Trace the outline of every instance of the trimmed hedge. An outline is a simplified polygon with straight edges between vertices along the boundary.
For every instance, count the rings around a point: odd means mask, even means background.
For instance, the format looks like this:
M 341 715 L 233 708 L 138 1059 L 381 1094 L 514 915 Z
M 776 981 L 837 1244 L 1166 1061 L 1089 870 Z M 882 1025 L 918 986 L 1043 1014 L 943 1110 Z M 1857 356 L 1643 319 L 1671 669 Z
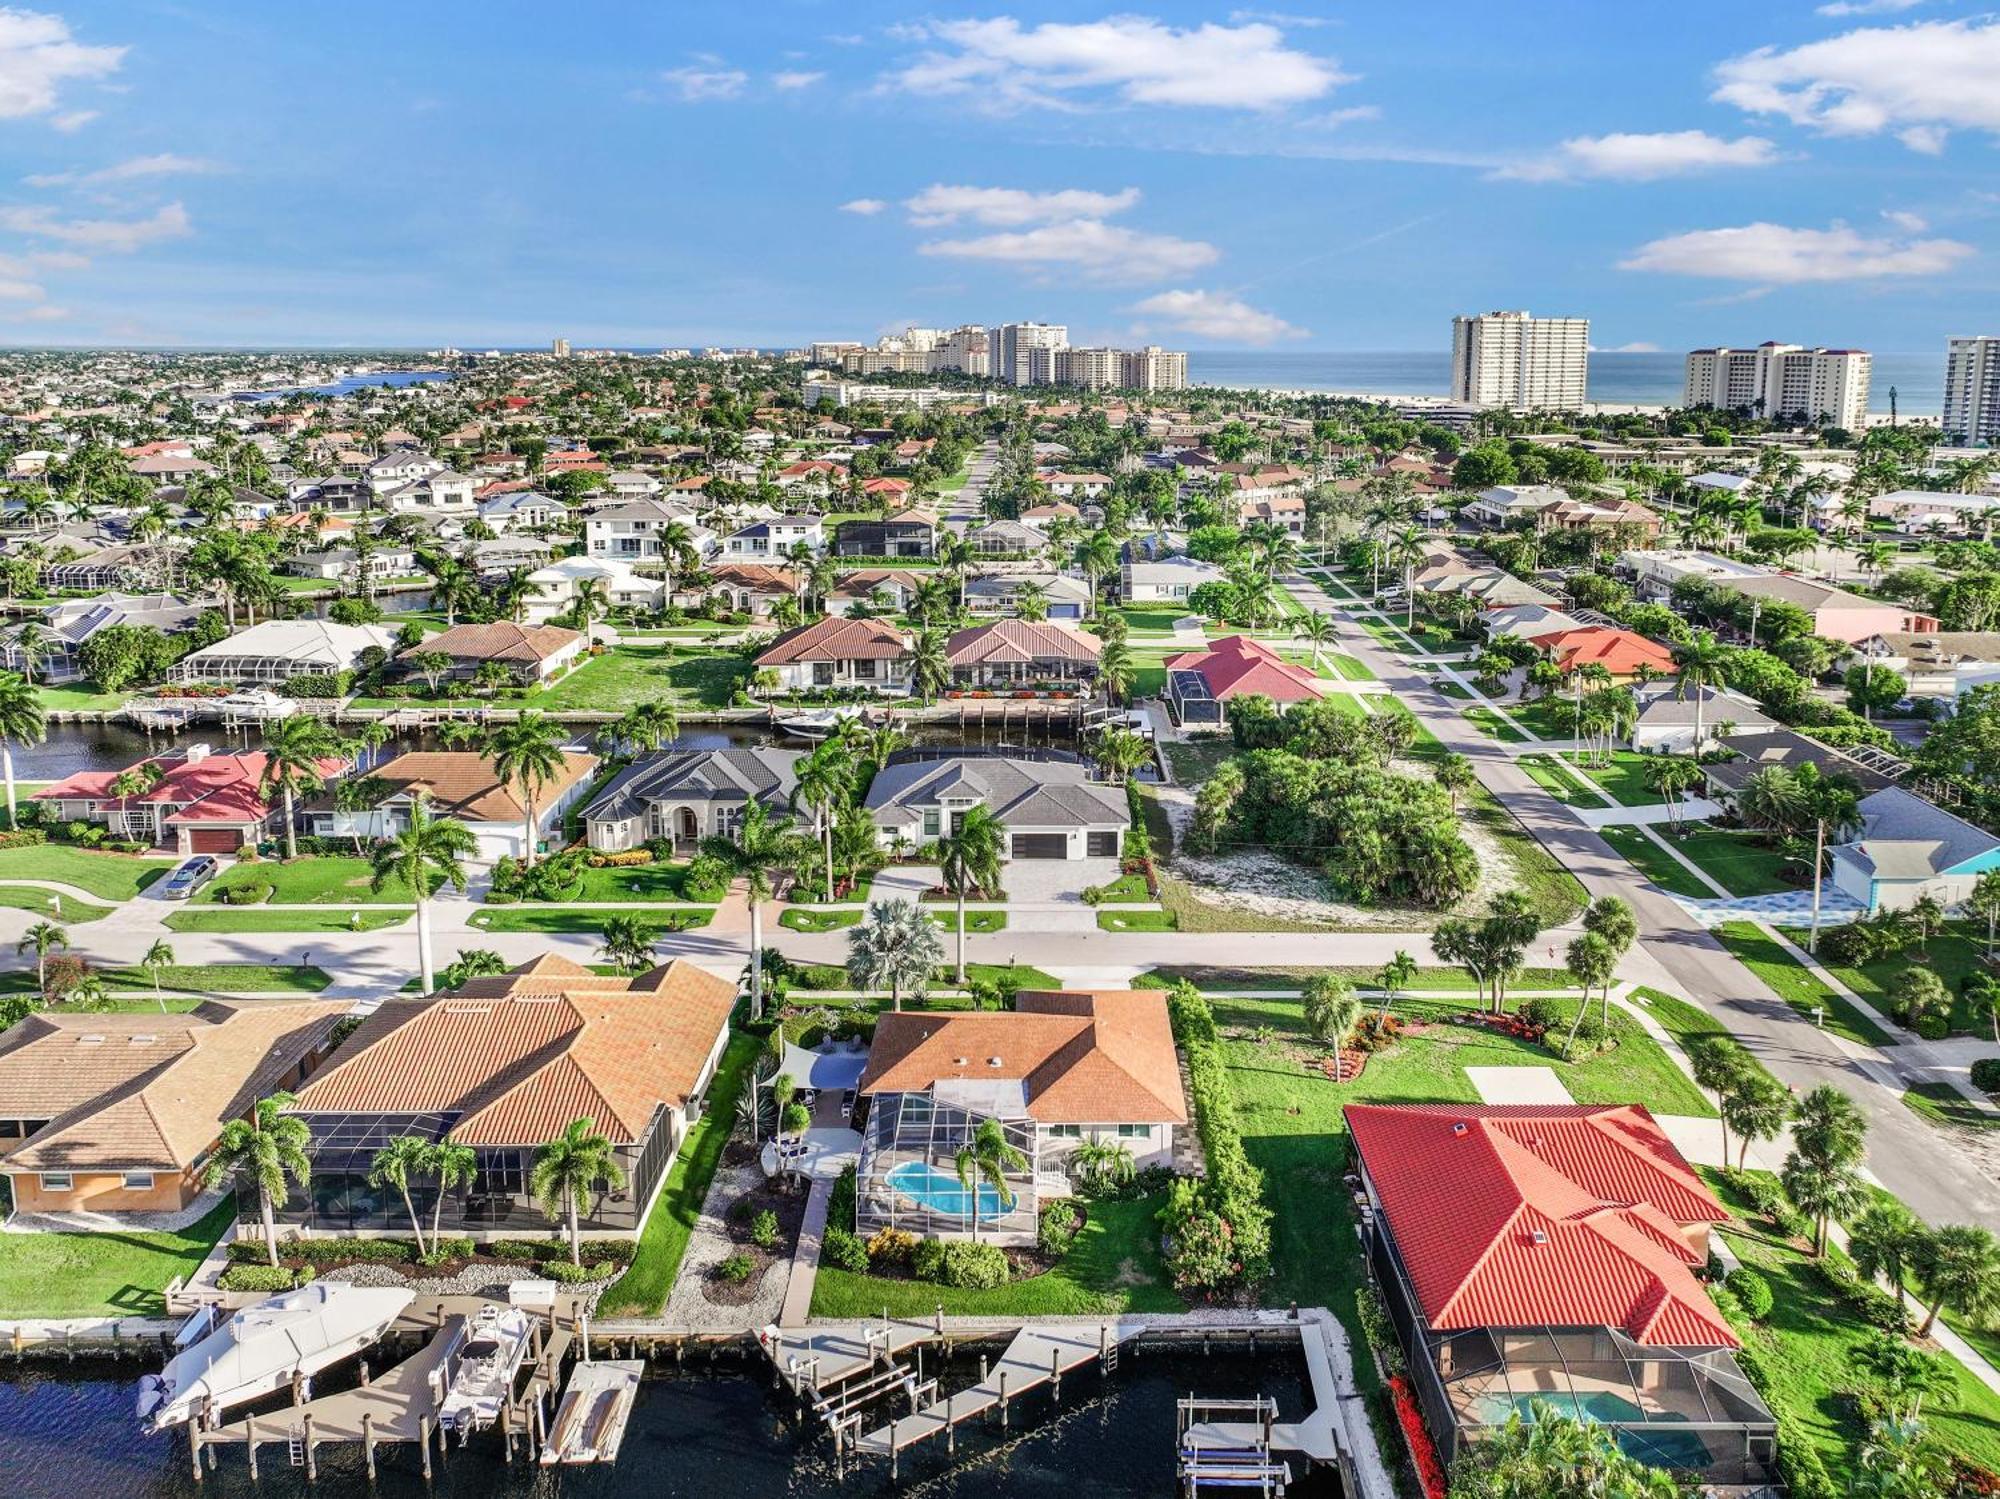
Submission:
M 1186 1057 L 1192 1106 L 1208 1172 L 1199 1182 L 1178 1181 L 1161 1218 L 1170 1240 L 1166 1264 L 1178 1289 L 1213 1297 L 1239 1287 L 1253 1287 L 1269 1276 L 1272 1213 L 1265 1199 L 1265 1180 L 1244 1149 L 1220 1035 L 1208 1003 L 1191 984 L 1181 980 L 1169 990 L 1167 1002 L 1174 1036 Z

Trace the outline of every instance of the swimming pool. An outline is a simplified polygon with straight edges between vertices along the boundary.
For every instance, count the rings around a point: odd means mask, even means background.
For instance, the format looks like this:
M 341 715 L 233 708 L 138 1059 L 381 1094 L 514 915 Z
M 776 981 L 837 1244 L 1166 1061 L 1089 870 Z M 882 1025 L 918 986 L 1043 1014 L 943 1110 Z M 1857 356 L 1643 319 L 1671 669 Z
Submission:
M 992 1185 L 981 1181 L 970 1193 L 954 1175 L 920 1161 L 907 1161 L 893 1168 L 885 1179 L 891 1187 L 937 1213 L 961 1219 L 969 1219 L 975 1195 L 979 1222 L 992 1222 L 1003 1216 L 1007 1209 L 998 1192 Z

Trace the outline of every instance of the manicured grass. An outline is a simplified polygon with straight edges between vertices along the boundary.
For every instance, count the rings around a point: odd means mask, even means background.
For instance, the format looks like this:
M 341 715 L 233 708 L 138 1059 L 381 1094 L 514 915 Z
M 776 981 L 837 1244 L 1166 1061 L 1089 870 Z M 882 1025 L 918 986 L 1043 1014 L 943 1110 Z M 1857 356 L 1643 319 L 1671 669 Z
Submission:
M 1664 831 L 1662 836 L 1673 838 L 1677 849 L 1737 897 L 1784 893 L 1802 888 L 1798 884 L 1781 878 L 1787 862 L 1774 850 L 1763 843 L 1759 834 L 1694 825 L 1680 837 Z
M 1645 773 L 1649 765 L 1657 758 L 1626 750 L 1613 751 L 1608 764 L 1603 763 L 1601 756 L 1569 756 L 1570 762 L 1587 777 L 1601 786 L 1621 805 L 1629 807 L 1660 806 L 1662 799 L 1646 786 Z
M 821 933 L 858 925 L 862 918 L 861 912 L 853 910 L 825 911 L 787 907 L 780 912 L 778 919 L 780 927 L 806 933 Z
M 1715 892 L 1676 860 L 1636 826 L 1612 824 L 1598 829 L 1599 834 L 1656 886 L 1669 893 L 1693 899 L 1715 899 Z
M 573 898 L 582 901 L 678 902 L 685 899 L 684 890 L 687 867 L 685 862 L 585 868 L 580 894 Z
M 414 908 L 361 910 L 359 923 L 353 921 L 353 912 L 347 908 L 299 909 L 217 907 L 183 909 L 170 914 L 164 921 L 169 930 L 183 932 L 230 933 L 274 932 L 324 933 L 358 931 L 372 931 L 394 926 L 413 919 Z
M 1946 1082 L 1924 1082 L 1911 1085 L 1902 1100 L 1906 1106 L 1933 1124 L 1947 1127 L 1979 1130 L 2000 1128 L 2000 1112 L 1982 1107 Z
M 701 1118 L 691 1126 L 641 1232 L 635 1257 L 624 1275 L 605 1290 L 600 1307 L 600 1315 L 634 1314 L 653 1317 L 663 1308 L 735 1120 L 737 1103 L 762 1045 L 762 1037 L 740 1031 L 731 1037 L 709 1088 Z
M 37 685 L 36 692 L 43 710 L 50 713 L 92 712 L 107 713 L 120 709 L 134 694 L 129 691 L 110 693 L 96 691 L 85 685 L 58 687 Z
M 1002 910 L 989 910 L 969 909 L 966 914 L 965 929 L 969 934 L 993 933 L 1007 929 L 1007 913 Z M 933 920 L 948 932 L 956 933 L 958 926 L 956 908 L 932 910 Z
M 1098 928 L 1108 932 L 1170 932 L 1179 930 L 1177 914 L 1170 910 L 1104 910 L 1097 913 Z
M 401 905 L 414 908 L 409 890 L 398 881 L 378 893 L 371 889 L 372 872 L 368 861 L 352 857 L 309 856 L 291 862 L 263 861 L 236 864 L 197 894 L 195 901 L 201 904 L 221 904 L 223 892 L 259 885 L 271 885 L 272 891 L 264 905 Z M 442 877 L 434 877 L 432 887 L 435 891 Z
M 156 1317 L 164 1315 L 163 1289 L 175 1276 L 190 1277 L 234 1218 L 234 1202 L 226 1200 L 193 1225 L 176 1232 L 54 1233 L 10 1235 L 0 1261 L 0 1318 L 59 1317 Z
M 107 902 L 131 900 L 174 866 L 175 861 L 49 844 L 0 849 L 0 880 L 43 881 L 78 887 Z
M 1346 978 L 1365 990 L 1379 988 L 1380 967 L 1361 965 L 1255 968 L 1178 965 L 1158 968 L 1137 976 L 1132 983 L 1135 988 L 1166 988 L 1185 978 L 1204 992 L 1217 992 L 1298 989 L 1313 978 L 1326 974 Z M 1476 980 L 1463 968 L 1420 965 L 1409 989 L 1474 993 Z M 1515 993 L 1554 990 L 1574 991 L 1576 986 L 1565 968 L 1532 967 L 1523 969 L 1509 987 Z
M 622 712 L 640 702 L 666 698 L 684 705 L 723 706 L 748 673 L 741 656 L 691 646 L 665 643 L 620 645 L 589 661 L 535 699 L 535 706 L 550 711 L 585 711 Z
M 1154 1197 L 1131 1201 L 1086 1203 L 1087 1220 L 1067 1255 L 1046 1273 L 988 1290 L 960 1290 L 921 1281 L 882 1278 L 821 1265 L 815 1281 L 810 1315 L 845 1319 L 879 1318 L 885 1305 L 892 1316 L 931 1316 L 941 1302 L 946 1315 L 1022 1317 L 1182 1311 L 1185 1305 L 1170 1287 L 1160 1258 L 1157 1216 L 1164 1198 Z
M 1054 975 L 1033 966 L 980 963 L 966 964 L 967 982 L 987 982 L 1003 988 L 1060 989 L 1064 986 Z M 796 964 L 797 974 L 793 989 L 809 991 L 846 991 L 852 987 L 844 967 L 834 964 Z M 934 984 L 944 987 L 955 987 L 956 966 L 949 960 L 938 968 Z M 963 1006 L 947 1002 L 943 1004 L 934 999 L 929 1007 L 959 1008 Z M 879 1008 L 887 1008 L 890 1002 L 885 994 L 874 998 Z M 926 1006 L 906 1002 L 906 1007 L 922 1008 Z
M 163 965 L 158 971 L 158 982 L 163 992 L 188 991 L 240 993 L 311 994 L 323 991 L 332 983 L 329 975 L 317 965 L 246 963 L 219 963 L 194 965 Z M 99 971 L 107 986 L 114 989 L 129 988 L 150 991 L 154 984 L 154 970 L 131 966 Z
M 1726 922 L 1715 930 L 1715 937 L 1796 1011 L 1812 1020 L 1816 1009 L 1823 1011 L 1824 1027 L 1863 1045 L 1880 1046 L 1891 1044 L 1893 1039 L 1845 998 L 1792 958 L 1773 938 L 1750 922 Z
M 111 914 L 113 908 L 84 902 L 73 897 L 62 897 L 45 888 L 31 885 L 0 885 L 0 905 L 30 912 L 66 924 L 79 924 L 95 921 Z
M 1602 799 L 1578 783 L 1576 779 L 1550 757 L 1538 753 L 1518 756 L 1516 762 L 1522 771 L 1552 796 L 1566 805 L 1598 808 L 1606 805 Z
M 509 906 L 484 906 L 470 918 L 470 924 L 479 930 L 502 933 L 601 933 L 608 918 L 627 913 L 601 909 L 524 904 Z M 707 925 L 714 915 L 714 907 L 679 907 L 658 910 L 655 925 L 665 934 L 669 920 L 680 922 L 683 931 Z
M 1490 707 L 1476 706 L 1463 711 L 1462 716 L 1482 732 L 1504 743 L 1526 743 L 1529 737 L 1501 718 Z
M 1178 620 L 1189 617 L 1200 618 L 1199 613 L 1183 604 L 1157 603 L 1142 605 L 1126 605 L 1117 607 L 1115 612 L 1124 617 L 1131 633 L 1173 633 Z
M 1992 1037 L 1989 1023 L 1971 1013 L 1957 994 L 1966 975 L 1983 969 L 1983 928 L 1976 937 L 1969 928 L 1956 924 L 1936 934 L 1921 948 L 1913 942 L 1900 953 L 1857 966 L 1826 965 L 1836 979 L 1880 1010 L 1886 1010 L 1899 976 L 1915 966 L 1929 966 L 1953 996 L 1952 1031 Z M 1806 933 L 1801 929 L 1786 929 L 1786 935 L 1803 947 Z
M 1099 887 L 1102 901 L 1106 903 L 1145 903 L 1152 899 L 1143 874 L 1135 873 L 1121 875 L 1116 879 Z
M 1323 655 L 1324 661 L 1340 676 L 1349 680 L 1370 681 L 1376 680 L 1376 675 L 1365 663 L 1351 656 L 1328 652 Z

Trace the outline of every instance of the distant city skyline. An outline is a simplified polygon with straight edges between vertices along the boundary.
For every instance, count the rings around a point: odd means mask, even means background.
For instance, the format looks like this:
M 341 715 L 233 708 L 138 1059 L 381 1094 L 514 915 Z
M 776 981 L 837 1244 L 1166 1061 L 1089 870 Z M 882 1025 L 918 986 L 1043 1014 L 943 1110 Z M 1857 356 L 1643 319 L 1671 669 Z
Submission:
M 524 3 L 283 8 L 206 0 L 170 7 L 96 1 L 0 12 L 0 343 L 243 347 L 736 346 L 779 347 L 1016 317 L 1066 322 L 1075 346 L 1360 352 L 1440 349 L 1455 313 L 1520 306 L 1587 319 L 1600 353 L 1792 342 L 1943 355 L 1948 337 L 1999 333 L 1990 160 L 2000 121 L 2000 20 L 1946 0 L 1870 0 L 1779 14 L 1692 0 L 1666 29 L 1641 11 L 1442 4 L 1414 31 L 1406 13 L 1365 9 L 1288 12 L 1186 4 L 1001 5 L 946 19 L 905 3 L 594 9 L 561 28 Z

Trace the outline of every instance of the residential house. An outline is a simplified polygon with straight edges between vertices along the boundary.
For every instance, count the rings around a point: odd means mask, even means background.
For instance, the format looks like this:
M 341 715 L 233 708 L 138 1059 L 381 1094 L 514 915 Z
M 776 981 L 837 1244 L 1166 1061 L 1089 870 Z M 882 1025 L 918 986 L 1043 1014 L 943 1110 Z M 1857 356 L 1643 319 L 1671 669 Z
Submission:
M 964 538 L 976 554 L 985 557 L 1038 555 L 1045 545 L 1044 533 L 1031 526 L 1015 520 L 997 520 L 967 531 Z
M 675 591 L 674 602 L 690 605 L 704 598 L 721 597 L 730 611 L 747 613 L 758 619 L 767 619 L 783 600 L 798 600 L 802 583 L 799 573 L 793 568 L 745 562 L 725 562 L 711 565 L 703 574 L 689 578 Z
M 1584 628 L 1583 622 L 1562 611 L 1538 605 L 1523 605 L 1487 610 L 1479 617 L 1478 624 L 1484 629 L 1489 640 L 1496 640 L 1504 636 L 1528 639 L 1561 631 Z
M 810 460 L 792 463 L 780 469 L 774 478 L 778 488 L 787 493 L 823 499 L 846 487 L 849 471 L 841 464 L 825 460 Z
M 1870 763 L 1865 764 L 1848 753 L 1776 725 L 1751 708 L 1740 728 L 1724 723 L 1727 732 L 1715 734 L 1716 710 L 1712 707 L 1707 722 L 1710 740 L 1729 752 L 1731 757 L 1703 764 L 1707 797 L 1732 811 L 1738 796 L 1753 778 L 1776 767 L 1795 772 L 1810 764 L 1823 776 L 1851 779 L 1864 796 L 1895 784 L 1894 769 L 1905 768 L 1901 762 L 1866 751 Z
M 928 579 L 928 574 L 920 575 L 907 568 L 860 569 L 843 574 L 826 600 L 828 614 L 845 617 L 861 604 L 880 612 L 905 612 L 913 602 L 918 585 Z
M 1406 1355 L 1409 1379 L 1445 1466 L 1542 1399 L 1565 1411 L 1583 1411 L 1610 1428 L 1621 1448 L 1641 1461 L 1719 1486 L 1761 1487 L 1775 1477 L 1776 1422 L 1732 1357 L 1739 1340 L 1695 1273 L 1708 1260 L 1711 1229 L 1728 1216 L 1643 1106 L 1349 1105 L 1344 1108 L 1367 1206 L 1361 1215 L 1369 1272 Z
M 1538 529 L 1567 531 L 1617 527 L 1632 527 L 1648 540 L 1657 536 L 1660 528 L 1660 518 L 1654 511 L 1629 499 L 1608 497 L 1566 498 L 1548 505 L 1535 514 Z
M 265 789 L 266 756 L 262 751 L 218 752 L 203 742 L 142 760 L 123 772 L 107 770 L 80 771 L 34 792 L 32 799 L 46 806 L 59 821 L 87 821 L 105 827 L 112 838 L 162 846 L 181 856 L 203 853 L 232 854 L 282 834 L 282 798 L 272 798 Z M 345 758 L 327 758 L 319 761 L 320 776 L 330 780 L 349 768 Z M 127 773 L 151 783 L 145 789 L 125 789 L 120 782 Z
M 726 537 L 721 554 L 731 560 L 754 561 L 770 561 L 787 557 L 795 546 L 803 545 L 817 552 L 824 549 L 824 536 L 821 517 L 817 515 L 788 515 L 752 522 Z
M 644 757 L 617 774 L 580 814 L 587 843 L 594 851 L 613 852 L 633 849 L 657 839 L 668 840 L 679 853 L 693 851 L 706 836 L 734 836 L 748 804 L 755 799 L 777 815 L 788 810 L 796 784 L 796 767 L 801 752 L 774 748 L 685 751 L 669 750 Z
M 298 1086 L 328 1050 L 335 1027 L 351 1006 L 345 1001 L 207 999 L 186 1013 L 69 1013 L 38 1011 L 0 1033 L 0 1176 L 7 1177 L 14 1212 L 105 1214 L 114 1223 L 130 1213 L 174 1214 L 196 1206 L 206 1188 L 203 1174 L 228 1123 L 248 1116 L 262 1097 Z
M 1185 603 L 1195 589 L 1207 583 L 1222 581 L 1226 578 L 1223 569 L 1214 564 L 1184 555 L 1176 555 L 1147 561 L 1127 561 L 1121 568 L 1120 592 L 1123 600 L 1131 604 L 1159 602 Z
M 1671 651 L 1649 638 L 1629 630 L 1605 626 L 1578 626 L 1529 637 L 1529 643 L 1554 662 L 1566 676 L 1587 666 L 1602 666 L 1616 682 L 1625 683 L 1644 676 L 1662 676 L 1677 673 L 1678 667 Z
M 421 654 L 440 654 L 450 659 L 442 679 L 463 680 L 474 679 L 489 662 L 501 665 L 516 685 L 532 685 L 554 680 L 581 660 L 587 642 L 582 632 L 549 625 L 527 625 L 501 620 L 487 623 L 462 623 L 430 636 L 399 654 L 398 660 L 407 673 L 421 675 L 413 659 Z
M 1461 519 L 1494 527 L 1531 523 L 1545 508 L 1567 501 L 1568 493 L 1559 486 L 1542 484 L 1510 485 L 1494 485 L 1481 491 L 1460 509 Z
M 1759 566 L 1701 551 L 1662 549 L 1625 551 L 1618 559 L 1618 568 L 1634 576 L 1636 597 L 1642 602 L 1668 602 L 1674 585 L 1685 580 L 1694 579 L 1716 584 L 1761 576 L 1767 570 Z
M 154 542 L 123 542 L 107 546 L 67 561 L 50 562 L 41 568 L 41 579 L 49 589 L 97 592 L 120 590 L 146 592 L 173 587 L 183 573 L 187 543 L 175 537 Z M 53 554 L 59 554 L 63 539 L 59 534 L 37 539 Z
M 1100 501 L 1110 493 L 1113 481 L 1109 476 L 1095 473 L 1051 472 L 1042 475 L 1042 483 L 1050 494 L 1060 500 L 1083 500 Z
M 1320 698 L 1325 690 L 1314 672 L 1250 637 L 1238 635 L 1220 638 L 1205 649 L 1178 653 L 1166 657 L 1167 702 L 1177 722 L 1184 725 L 1218 725 L 1224 722 L 1229 701 L 1254 694 L 1284 706 Z
M 1035 761 L 979 756 L 933 758 L 895 757 L 874 776 L 864 803 L 884 848 L 919 848 L 938 839 L 974 806 L 984 806 L 1000 823 L 1006 835 L 1004 859 L 1116 859 L 1131 816 L 1123 788 L 1094 780 L 1088 766 L 1070 761 Z
M 1695 688 L 1681 694 L 1677 683 L 1640 696 L 1630 747 L 1642 753 L 1692 754 L 1712 748 L 1735 731 L 1758 731 L 1777 727 L 1750 699 L 1712 687 Z M 1698 748 L 1695 739 L 1696 719 L 1700 718 L 1703 743 Z
M 1796 605 L 1812 619 L 1812 633 L 1827 639 L 1854 644 L 1883 633 L 1911 632 L 1924 633 L 1937 629 L 1936 619 L 1911 611 L 1894 602 L 1863 597 L 1832 585 L 1788 574 L 1768 573 L 1752 577 L 1735 577 L 1717 580 L 1719 586 L 1754 600 Z
M 1891 785 L 1862 798 L 1859 807 L 1862 823 L 1858 837 L 1828 850 L 1834 884 L 1871 914 L 1884 909 L 1906 909 L 1928 895 L 1950 908 L 1964 900 L 1981 874 L 2000 867 L 2000 839 L 1909 791 Z
M 965 581 L 963 590 L 966 610 L 973 615 L 1009 615 L 1017 612 L 1023 590 L 1030 587 L 1039 588 L 1047 618 L 1054 621 L 1078 621 L 1090 614 L 1091 595 L 1088 585 L 1080 578 L 1058 573 L 995 573 L 972 576 Z
M 777 672 L 781 692 L 805 692 L 830 689 L 850 689 L 901 694 L 908 690 L 911 652 L 906 635 L 894 627 L 878 621 L 831 616 L 782 634 L 754 660 L 755 668 Z
M 377 581 L 417 575 L 418 569 L 414 550 L 410 546 L 379 543 L 369 549 L 365 557 L 354 547 L 338 547 L 292 554 L 281 562 L 279 570 L 290 576 L 328 580 L 362 578 Z
M 14 624 L 0 631 L 0 667 L 22 673 L 44 685 L 70 682 L 81 678 L 80 647 L 101 630 L 116 625 L 155 629 L 171 635 L 190 628 L 203 611 L 201 606 L 187 603 L 170 593 L 129 594 L 114 592 L 90 598 L 60 601 L 44 610 L 38 624 L 33 655 L 21 645 L 28 624 Z
M 687 532 L 698 556 L 707 556 L 715 550 L 714 538 L 694 521 L 693 514 L 683 503 L 654 499 L 645 499 L 617 503 L 587 512 L 585 519 L 585 549 L 590 558 L 616 561 L 632 565 L 659 564 L 664 556 L 661 539 L 669 526 L 679 525 Z
M 1043 1202 L 1070 1194 L 1065 1174 L 1084 1143 L 1124 1147 L 1139 1170 L 1174 1162 L 1176 1133 L 1189 1125 L 1189 1114 L 1164 994 L 1157 990 L 1021 991 L 1010 1012 L 886 1012 L 878 1020 L 858 1090 L 870 1101 L 858 1170 L 855 1231 L 865 1236 L 889 1228 L 935 1237 L 974 1237 L 1006 1245 L 1033 1244 Z M 1010 1195 L 960 1189 L 955 1155 L 988 1123 L 996 1123 L 1023 1161 L 1006 1175 Z
M 571 515 L 567 506 L 547 495 L 533 490 L 502 491 L 480 501 L 477 507 L 479 519 L 497 533 L 505 534 L 512 531 L 550 529 L 565 524 Z
M 1966 532 L 1990 527 L 2000 509 L 2000 497 L 1993 494 L 1963 494 L 1904 489 L 1887 492 L 1869 499 L 1868 511 L 1871 518 L 1888 520 L 1903 532 L 1913 534 L 1941 531 Z
M 529 621 L 542 624 L 570 610 L 580 588 L 589 583 L 598 584 L 609 607 L 623 609 L 661 609 L 667 594 L 664 580 L 642 576 L 628 563 L 608 557 L 567 556 L 529 573 L 527 580 L 537 591 L 526 600 Z
M 554 548 L 546 540 L 511 532 L 491 540 L 466 542 L 457 547 L 457 556 L 484 579 L 490 580 L 521 568 L 533 569 L 547 564 L 552 558 Z
M 610 470 L 605 476 L 605 488 L 610 494 L 623 498 L 649 498 L 660 493 L 662 486 L 658 478 L 651 474 L 638 470 Z
M 281 1222 L 315 1235 L 408 1231 L 408 1211 L 400 1195 L 368 1185 L 373 1155 L 392 1137 L 446 1138 L 475 1150 L 475 1178 L 435 1203 L 436 1187 L 421 1179 L 411 1189 L 417 1211 L 448 1235 L 486 1239 L 548 1234 L 553 1226 L 529 1190 L 535 1152 L 581 1117 L 610 1140 L 624 1180 L 598 1195 L 579 1219 L 588 1238 L 635 1238 L 712 1080 L 728 1037 L 737 986 L 680 960 L 631 978 L 599 975 L 571 960 L 548 954 L 498 977 L 474 979 L 450 994 L 386 1000 L 300 1091 L 292 1111 L 311 1131 L 312 1190 L 292 1192 L 277 1213 Z
M 366 809 L 343 810 L 329 797 L 318 797 L 306 810 L 307 825 L 320 837 L 359 839 L 365 846 L 397 835 L 410 824 L 410 808 L 419 797 L 427 799 L 431 814 L 461 823 L 473 836 L 479 861 L 525 856 L 529 813 L 518 783 L 500 779 L 487 757 L 469 752 L 415 752 L 403 754 L 365 773 L 365 782 L 381 784 L 381 795 Z M 561 845 L 565 814 L 587 789 L 599 761 L 593 755 L 563 750 L 561 770 L 536 794 L 535 838 L 538 849 Z
M 479 485 L 473 477 L 446 470 L 440 470 L 423 478 L 377 491 L 377 502 L 382 509 L 393 514 L 433 514 L 446 513 L 466 517 L 475 509 Z
M 835 528 L 834 551 L 837 556 L 928 557 L 935 553 L 937 520 L 930 512 L 912 509 L 893 514 L 884 519 L 858 519 L 842 522 Z
M 313 675 L 333 675 L 359 667 L 364 652 L 378 649 L 386 654 L 394 649 L 394 632 L 383 625 L 342 625 L 329 620 L 306 619 L 263 621 L 183 657 L 170 671 L 171 681 L 237 684 L 273 684 Z
M 1094 678 L 1102 643 L 1096 636 L 1063 623 L 1005 619 L 957 631 L 947 639 L 946 654 L 956 682 L 986 688 L 1045 683 L 1086 685 Z
M 1967 686 L 1988 684 L 2000 674 L 2000 631 L 1939 631 L 1927 632 L 1888 631 L 1856 643 L 1856 662 L 1872 662 L 1903 675 L 1910 696 L 1955 699 Z
M 1030 550 L 1039 550 L 1046 542 L 1047 534 L 1051 526 L 1058 522 L 1080 524 L 1083 518 L 1082 511 L 1075 506 L 1064 502 L 1055 502 L 1022 509 L 1016 524 L 1036 534 L 1036 541 Z

